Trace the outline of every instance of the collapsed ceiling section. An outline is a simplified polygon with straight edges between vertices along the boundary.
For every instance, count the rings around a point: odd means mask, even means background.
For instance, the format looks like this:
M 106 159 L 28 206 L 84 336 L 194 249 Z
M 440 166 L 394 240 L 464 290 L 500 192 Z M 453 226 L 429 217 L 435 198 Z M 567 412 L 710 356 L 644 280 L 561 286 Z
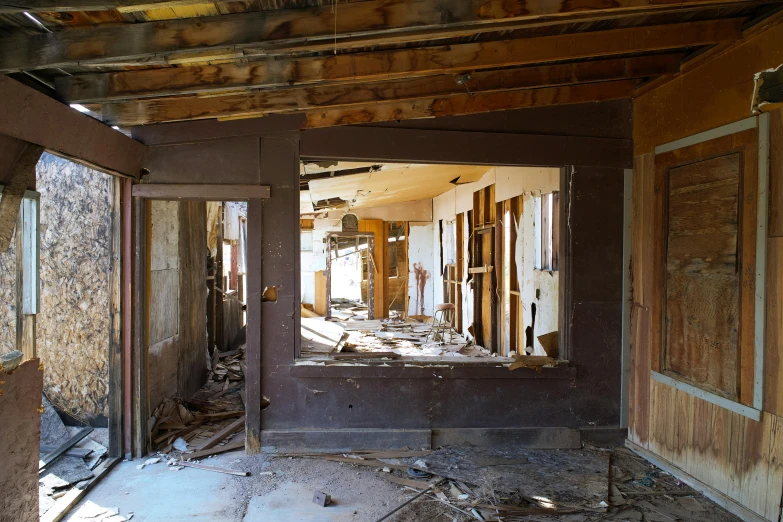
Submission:
M 374 207 L 433 198 L 460 184 L 478 181 L 490 167 L 482 166 L 456 165 L 383 164 L 345 162 L 319 162 L 317 163 L 303 163 L 300 172 L 300 213 L 307 214 L 322 211 Z

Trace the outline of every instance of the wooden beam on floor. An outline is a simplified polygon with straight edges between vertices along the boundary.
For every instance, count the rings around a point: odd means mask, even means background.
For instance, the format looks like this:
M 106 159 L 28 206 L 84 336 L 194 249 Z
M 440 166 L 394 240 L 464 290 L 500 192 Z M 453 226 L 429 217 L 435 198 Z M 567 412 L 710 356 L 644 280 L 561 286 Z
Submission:
M 348 85 L 320 85 L 262 91 L 224 96 L 201 97 L 197 96 L 157 98 L 105 104 L 101 108 L 101 119 L 110 125 L 129 126 L 196 119 L 241 117 L 316 108 L 332 108 L 393 101 L 399 102 L 431 97 L 439 97 L 579 83 L 650 77 L 676 72 L 684 55 L 677 53 L 635 57 L 478 72 L 462 77 L 451 75 Z
M 112 25 L 107 27 L 79 28 L 39 35 L 13 36 L 0 40 L 0 73 L 46 68 L 103 64 L 120 65 L 155 65 L 245 57 L 300 50 L 315 51 L 355 48 L 376 45 L 458 37 L 484 32 L 509 30 L 575 21 L 586 22 L 629 15 L 700 9 L 734 3 L 727 0 L 685 0 L 666 2 L 647 0 L 621 0 L 610 3 L 599 0 L 587 0 L 578 4 L 542 0 L 514 3 L 498 0 L 445 3 L 439 0 L 411 0 L 404 2 L 385 0 L 372 0 L 337 5 L 337 28 L 331 5 L 300 9 L 282 9 L 207 17 Z M 19 5 L 0 5 L 0 12 L 25 7 L 26 1 Z M 742 0 L 742 4 L 757 4 L 760 0 Z
M 503 41 L 461 44 L 449 46 L 368 52 L 311 58 L 272 60 L 235 64 L 163 68 L 61 77 L 55 81 L 58 98 L 70 103 L 102 102 L 137 98 L 265 87 L 277 87 L 327 81 L 355 82 L 452 73 L 502 67 L 520 66 L 544 62 L 565 61 L 632 53 L 656 51 L 706 45 L 739 39 L 741 19 L 723 19 L 710 21 L 619 29 Z
M 635 79 L 617 81 L 572 85 L 568 86 L 487 93 L 469 94 L 440 98 L 433 98 L 391 103 L 384 103 L 355 107 L 308 112 L 305 128 L 313 128 L 368 123 L 471 114 L 503 110 L 561 105 L 611 100 L 631 97 L 638 83 Z
M 50 152 L 107 173 L 135 177 L 140 175 L 142 162 L 146 151 L 145 146 L 106 125 L 8 77 L 0 75 L 0 133 L 21 140 L 42 146 Z

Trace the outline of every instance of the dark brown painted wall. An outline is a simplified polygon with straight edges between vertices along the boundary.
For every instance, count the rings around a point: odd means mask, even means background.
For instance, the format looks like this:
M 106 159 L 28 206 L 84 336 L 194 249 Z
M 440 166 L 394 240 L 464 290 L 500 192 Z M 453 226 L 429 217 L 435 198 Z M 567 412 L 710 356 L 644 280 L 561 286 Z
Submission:
M 602 168 L 578 165 L 573 179 L 571 208 L 572 248 L 571 357 L 574 368 L 550 370 L 538 374 L 531 370 L 508 371 L 504 368 L 394 368 L 293 366 L 299 335 L 298 146 L 297 119 L 276 118 L 230 122 L 193 122 L 138 128 L 133 135 L 151 146 L 145 166 L 151 171 L 147 181 L 161 183 L 258 183 L 271 185 L 271 198 L 263 203 L 262 286 L 278 286 L 278 302 L 261 304 L 261 386 L 272 405 L 262 413 L 263 429 L 338 428 L 479 428 L 563 426 L 615 426 L 619 424 L 622 243 L 623 171 L 618 165 L 630 164 L 630 146 L 616 147 L 613 157 L 601 162 Z M 582 137 L 614 138 L 623 143 L 630 139 L 631 107 L 628 101 L 614 102 L 438 119 L 403 124 L 412 128 L 569 136 L 569 146 L 579 147 Z M 543 165 L 561 165 L 559 150 L 552 150 L 549 157 L 538 156 Z M 446 139 L 431 144 L 440 157 L 455 146 Z M 366 149 L 369 144 L 355 141 L 356 150 Z M 491 158 L 491 143 L 481 155 Z M 368 130 L 366 140 L 375 135 Z

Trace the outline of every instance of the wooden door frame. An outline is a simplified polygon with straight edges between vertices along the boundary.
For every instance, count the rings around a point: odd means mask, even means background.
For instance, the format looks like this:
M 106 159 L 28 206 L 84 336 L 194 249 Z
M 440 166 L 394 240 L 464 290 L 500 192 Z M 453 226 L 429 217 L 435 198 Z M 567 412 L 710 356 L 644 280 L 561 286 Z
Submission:
M 132 325 L 132 336 L 124 359 L 132 364 L 127 365 L 125 388 L 131 390 L 132 403 L 128 412 L 126 403 L 126 438 L 130 435 L 132 445 L 125 448 L 125 456 L 142 457 L 150 450 L 148 435 L 148 403 L 147 362 L 149 330 L 149 248 L 151 220 L 149 214 L 149 202 L 153 200 L 178 201 L 248 201 L 247 284 L 247 329 L 246 364 L 261 367 L 261 320 L 263 221 L 263 201 L 271 196 L 269 186 L 251 185 L 144 184 L 131 184 L 128 179 L 124 195 L 126 205 L 132 206 L 132 215 L 127 221 L 132 222 L 132 240 L 125 251 L 132 251 L 132 283 L 129 288 L 133 306 L 129 318 Z M 250 407 L 246 415 L 246 429 L 248 433 L 260 432 L 260 408 L 256 411 Z M 246 376 L 246 393 L 248 397 L 261 395 L 260 373 L 255 379 Z
M 368 319 L 374 319 L 374 294 L 375 276 L 374 261 L 372 255 L 374 248 L 374 232 L 360 232 L 347 231 L 343 232 L 331 232 L 327 234 L 326 239 L 327 246 L 326 267 L 326 319 L 331 319 L 331 239 L 334 237 L 368 237 L 368 264 L 372 265 L 368 271 Z M 388 274 L 381 274 L 381 276 L 388 277 Z

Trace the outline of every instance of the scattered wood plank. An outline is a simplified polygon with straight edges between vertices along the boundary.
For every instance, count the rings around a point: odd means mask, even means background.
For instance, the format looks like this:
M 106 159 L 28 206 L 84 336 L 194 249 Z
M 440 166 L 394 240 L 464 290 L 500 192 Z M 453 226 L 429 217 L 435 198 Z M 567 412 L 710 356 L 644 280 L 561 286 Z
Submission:
M 232 470 L 232 469 L 210 466 L 198 463 L 187 461 L 180 461 L 179 464 L 183 466 L 210 471 L 239 476 L 249 476 L 250 472 L 246 471 Z
M 493 42 L 477 42 L 438 47 L 341 54 L 324 57 L 287 59 L 239 64 L 206 65 L 197 67 L 161 68 L 59 77 L 55 80 L 58 98 L 68 103 L 101 102 L 126 99 L 261 87 L 282 87 L 298 84 L 329 81 L 352 82 L 431 75 L 577 59 L 714 44 L 739 39 L 742 19 L 723 19 L 708 21 L 617 29 Z
M 87 482 L 83 489 L 80 489 L 75 487 L 70 490 L 62 497 L 58 499 L 54 505 L 41 517 L 40 522 L 58 522 L 64 518 L 69 512 L 87 493 L 92 487 L 105 477 L 108 473 L 121 459 L 117 457 L 107 458 L 93 470 L 94 477 Z
M 162 443 L 163 441 L 170 440 L 173 438 L 182 437 L 192 432 L 201 426 L 205 422 L 202 420 L 198 420 L 198 418 L 196 422 L 187 427 L 171 432 L 162 435 L 153 440 L 153 444 L 156 445 Z
M 388 480 L 394 483 L 405 486 L 420 490 L 424 490 L 432 484 L 430 482 L 422 480 L 409 479 L 390 474 L 384 475 L 384 477 Z
M 370 359 L 387 358 L 396 359 L 400 358 L 400 355 L 394 352 L 348 352 L 344 353 L 338 353 L 329 355 L 331 358 L 337 360 L 353 360 Z
M 196 414 L 195 417 L 197 421 L 200 420 L 209 421 L 222 420 L 242 416 L 245 412 L 242 410 L 234 410 L 236 411 L 221 412 L 206 414 Z
M 242 417 L 233 422 L 229 425 L 221 430 L 199 447 L 197 451 L 202 451 L 213 447 L 230 435 L 242 428 L 245 424 L 245 415 L 242 415 Z
M 93 431 L 93 427 L 85 427 L 60 445 L 53 451 L 45 455 L 39 462 L 39 473 L 45 469 L 48 465 L 83 439 Z
M 183 454 L 182 457 L 189 460 L 193 460 L 227 452 L 243 449 L 245 448 L 245 440 L 232 442 L 222 446 L 213 447 L 213 448 L 188 454 Z
M 359 453 L 360 457 L 368 459 L 384 459 L 401 458 L 425 456 L 431 454 L 433 450 L 411 450 L 409 451 L 391 451 L 368 453 Z
M 72 447 L 66 451 L 63 455 L 68 456 L 80 458 L 85 458 L 94 451 L 92 449 L 86 448 Z M 45 454 L 51 453 L 53 451 L 57 448 L 56 446 L 46 445 L 40 445 L 40 451 Z

